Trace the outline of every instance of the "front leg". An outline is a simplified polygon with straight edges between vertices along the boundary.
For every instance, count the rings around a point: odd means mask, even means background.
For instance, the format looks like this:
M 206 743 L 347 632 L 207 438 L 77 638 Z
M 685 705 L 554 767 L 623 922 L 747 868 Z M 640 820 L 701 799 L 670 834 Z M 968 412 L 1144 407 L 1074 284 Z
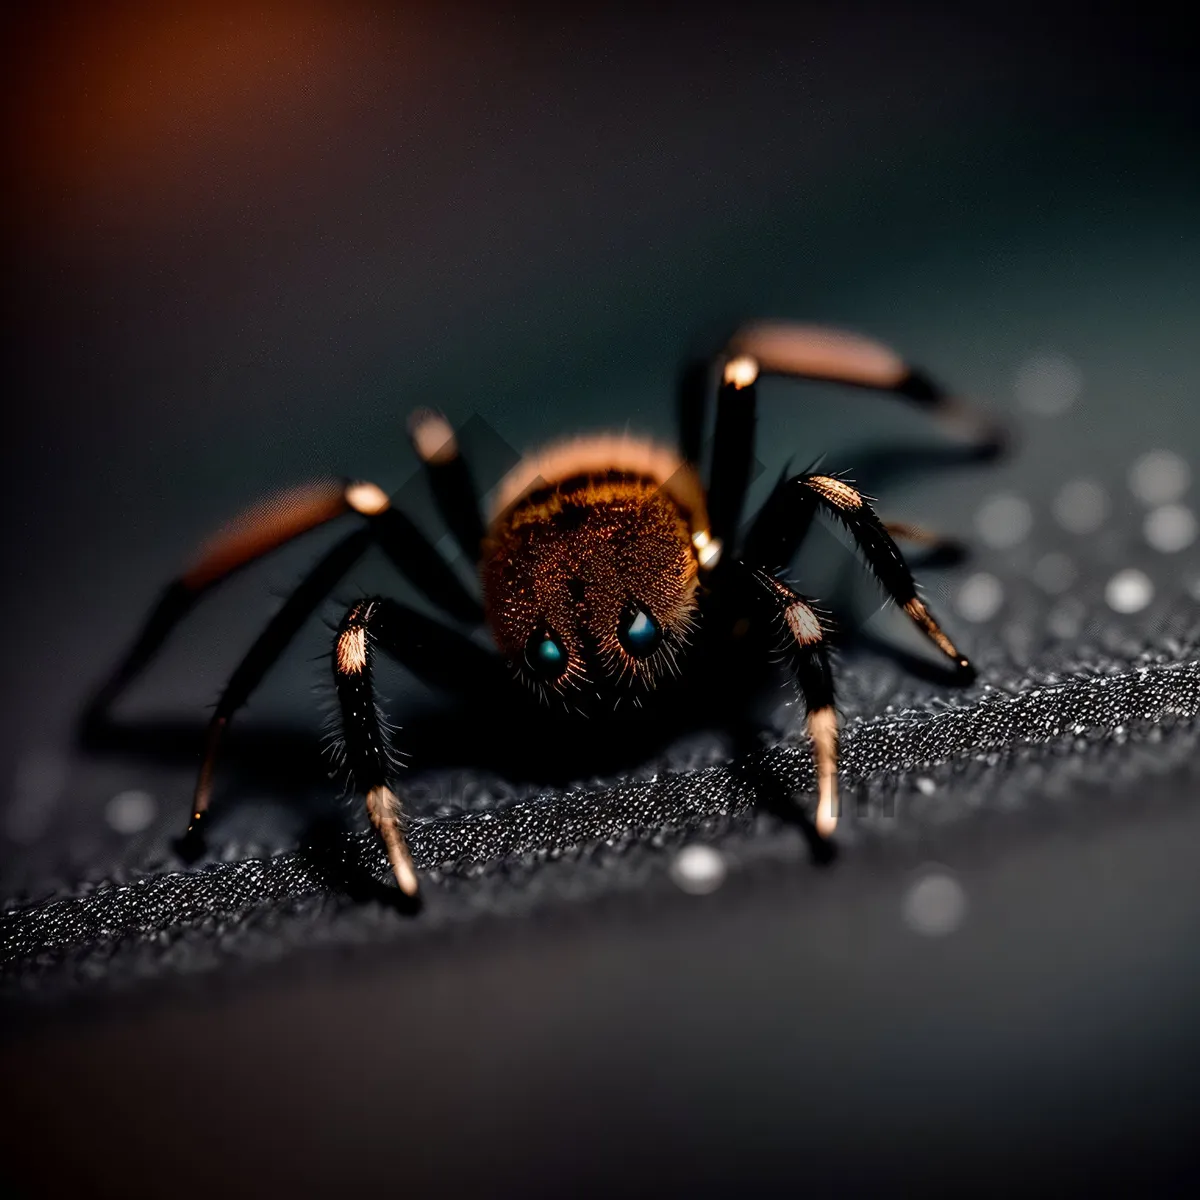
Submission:
M 806 705 L 807 723 L 818 786 L 818 804 L 815 826 L 821 837 L 829 837 L 836 829 L 840 809 L 837 782 L 838 754 L 838 718 L 834 703 L 833 679 L 824 627 L 809 601 L 780 580 L 764 572 L 750 569 L 740 562 L 737 568 L 750 587 L 755 606 L 771 621 L 783 627 L 782 653 L 792 672 Z
M 844 479 L 817 474 L 801 474 L 780 482 L 761 510 L 747 538 L 744 555 L 747 562 L 768 570 L 785 569 L 796 548 L 796 530 L 806 530 L 819 509 L 840 521 L 854 539 L 871 573 L 920 631 L 951 661 L 963 683 L 972 681 L 976 672 L 965 655 L 961 653 L 918 595 L 913 575 L 893 538 L 891 529 L 879 518 L 866 497 Z M 896 531 L 907 535 L 914 531 L 907 527 Z
M 399 888 L 410 897 L 417 894 L 418 882 L 404 833 L 405 818 L 398 798 L 389 783 L 394 761 L 388 727 L 376 703 L 372 681 L 372 663 L 375 640 L 385 633 L 392 602 L 375 597 L 354 603 L 341 622 L 332 656 L 347 764 L 355 791 L 365 794 L 368 817 L 382 840 Z

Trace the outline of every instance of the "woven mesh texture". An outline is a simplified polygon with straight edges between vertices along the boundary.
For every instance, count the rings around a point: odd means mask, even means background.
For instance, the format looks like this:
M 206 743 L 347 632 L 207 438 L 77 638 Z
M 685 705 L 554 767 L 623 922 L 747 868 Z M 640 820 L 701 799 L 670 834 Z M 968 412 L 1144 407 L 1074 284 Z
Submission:
M 290 944 L 404 937 L 484 913 L 519 913 L 534 905 L 638 886 L 663 871 L 671 849 L 695 837 L 726 844 L 736 860 L 771 854 L 800 857 L 802 842 L 776 819 L 755 811 L 763 787 L 803 799 L 812 784 L 812 763 L 802 739 L 786 739 L 742 760 L 684 771 L 668 770 L 601 790 L 574 790 L 518 801 L 484 811 L 462 811 L 416 820 L 409 834 L 413 856 L 427 881 L 422 909 L 405 921 L 385 906 L 360 902 L 387 879 L 387 867 L 373 834 L 352 834 L 269 857 L 212 864 L 196 870 L 129 871 L 72 893 L 10 908 L 0 919 L 0 960 L 10 987 L 34 990 L 46 982 L 116 981 L 214 965 L 229 957 L 273 958 Z M 1111 658 L 975 688 L 972 694 L 850 720 L 842 738 L 843 803 L 852 811 L 838 838 L 847 849 L 863 839 L 892 839 L 929 824 L 966 820 L 979 811 L 1046 802 L 1080 784 L 1135 793 L 1138 779 L 1179 769 L 1193 759 L 1200 716 L 1200 665 L 1156 652 L 1125 661 Z

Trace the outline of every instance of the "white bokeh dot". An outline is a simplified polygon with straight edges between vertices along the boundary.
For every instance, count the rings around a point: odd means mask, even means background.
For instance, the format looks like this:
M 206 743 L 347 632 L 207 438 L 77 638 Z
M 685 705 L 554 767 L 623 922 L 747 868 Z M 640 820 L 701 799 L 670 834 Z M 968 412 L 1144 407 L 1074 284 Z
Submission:
M 1018 368 L 1014 382 L 1014 389 L 1019 403 L 1028 411 L 1044 416 L 1059 415 L 1071 407 L 1081 394 L 1083 383 L 1082 372 L 1072 360 L 1063 354 L 1047 351 L 1030 356 Z
M 931 937 L 944 936 L 958 930 L 966 916 L 967 902 L 965 891 L 956 879 L 943 868 L 929 866 L 909 888 L 903 899 L 903 915 L 906 923 L 914 932 Z
M 1142 610 L 1152 601 L 1154 594 L 1154 586 L 1148 576 L 1138 568 L 1126 568 L 1113 575 L 1106 584 L 1105 597 L 1108 604 L 1113 610 L 1122 613 L 1134 613 Z
M 143 832 L 153 821 L 157 811 L 157 805 L 152 795 L 147 792 L 139 790 L 127 790 L 114 795 L 108 802 L 105 809 L 105 818 L 110 827 L 119 833 L 128 835 Z
M 1163 553 L 1175 553 L 1188 547 L 1197 537 L 1197 520 L 1190 509 L 1180 504 L 1166 504 L 1153 509 L 1145 518 L 1143 529 L 1145 539 L 1149 545 Z
M 1032 569 L 1032 576 L 1036 584 L 1049 594 L 1058 595 L 1067 591 L 1076 580 L 1078 572 L 1074 562 L 1067 556 L 1059 552 L 1049 552 L 1037 560 Z
M 728 871 L 723 856 L 715 848 L 701 844 L 692 844 L 681 849 L 670 864 L 670 875 L 674 883 L 683 891 L 697 895 L 711 893 L 721 886 Z
M 1029 533 L 1033 523 L 1033 512 L 1028 502 L 1019 496 L 1001 493 L 986 499 L 976 514 L 975 523 L 980 536 L 984 543 L 993 548 L 1010 548 L 1020 543 Z
M 956 608 L 960 615 L 973 622 L 985 622 L 995 615 L 1001 608 L 1004 598 L 1003 588 L 997 577 L 985 572 L 978 572 L 971 575 L 963 582 L 958 591 L 955 602 Z
M 1068 598 L 1057 605 L 1048 615 L 1047 626 L 1050 632 L 1057 637 L 1065 639 L 1076 637 L 1082 629 L 1086 610 L 1079 601 Z
M 1086 479 L 1068 481 L 1056 494 L 1051 505 L 1053 515 L 1061 526 L 1072 533 L 1085 534 L 1093 532 L 1100 528 L 1109 512 L 1109 499 L 1105 490 L 1096 482 Z
M 1136 497 L 1148 505 L 1163 505 L 1179 499 L 1190 485 L 1190 470 L 1186 461 L 1172 450 L 1159 449 L 1147 452 L 1134 461 L 1129 471 L 1129 487 Z

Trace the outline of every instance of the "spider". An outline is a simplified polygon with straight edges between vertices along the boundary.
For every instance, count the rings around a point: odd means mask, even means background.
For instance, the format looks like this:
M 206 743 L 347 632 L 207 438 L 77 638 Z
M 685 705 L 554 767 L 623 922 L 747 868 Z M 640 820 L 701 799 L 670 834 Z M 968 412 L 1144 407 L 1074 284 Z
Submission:
M 753 621 L 777 631 L 785 662 L 804 700 L 817 782 L 816 835 L 827 840 L 836 829 L 838 731 L 826 625 L 810 600 L 782 578 L 817 512 L 843 523 L 885 591 L 967 682 L 975 672 L 921 599 L 893 535 L 922 538 L 922 531 L 882 522 L 865 496 L 844 478 L 810 471 L 782 478 L 743 532 L 742 515 L 753 461 L 757 379 L 766 375 L 832 381 L 893 394 L 916 404 L 977 450 L 992 453 L 1002 444 L 1002 430 L 886 347 L 858 334 L 818 326 L 759 322 L 740 328 L 715 358 L 689 364 L 681 378 L 681 430 L 678 450 L 633 436 L 598 436 L 560 442 L 520 461 L 500 483 L 486 524 L 471 474 L 449 423 L 437 412 L 420 409 L 408 422 L 412 444 L 426 471 L 438 510 L 464 553 L 477 564 L 482 600 L 473 597 L 417 527 L 376 483 L 330 479 L 295 488 L 245 512 L 204 546 L 190 567 L 166 588 L 131 647 L 88 706 L 91 719 L 100 720 L 200 597 L 245 565 L 334 518 L 356 514 L 360 526 L 329 549 L 295 589 L 233 672 L 210 721 L 184 844 L 198 846 L 211 795 L 217 750 L 229 722 L 311 614 L 373 543 L 459 623 L 486 626 L 513 675 L 545 701 L 573 710 L 649 698 L 663 675 L 684 671 L 696 636 L 726 636 Z M 353 602 L 340 619 L 331 655 L 345 763 L 402 892 L 415 897 L 419 882 L 408 850 L 390 729 L 377 706 L 371 670 L 378 650 L 402 662 L 412 658 L 414 611 L 383 595 Z M 717 393 L 711 469 L 706 488 L 699 465 L 706 407 L 714 386 Z

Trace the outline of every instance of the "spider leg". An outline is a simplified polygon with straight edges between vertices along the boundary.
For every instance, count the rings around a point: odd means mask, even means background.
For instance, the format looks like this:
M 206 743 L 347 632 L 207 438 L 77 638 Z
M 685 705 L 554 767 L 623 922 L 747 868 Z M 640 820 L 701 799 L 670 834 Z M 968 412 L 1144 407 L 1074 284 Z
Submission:
M 734 547 L 754 463 L 757 370 L 748 358 L 732 360 L 726 364 L 718 393 L 708 496 L 708 505 L 712 536 L 729 549 Z M 748 370 L 737 369 L 748 364 Z
M 233 673 L 220 698 L 208 726 L 203 759 L 195 790 L 191 818 L 184 836 L 184 846 L 193 851 L 202 841 L 202 825 L 211 801 L 216 756 L 224 734 L 235 712 L 242 707 L 311 615 L 372 544 L 378 544 L 405 574 L 413 573 L 413 557 L 428 576 L 449 580 L 463 599 L 457 601 L 459 611 L 472 618 L 478 606 L 429 542 L 406 515 L 390 508 L 371 517 L 368 526 L 353 533 L 334 546 L 302 580 L 250 648 Z M 446 593 L 453 598 L 456 592 L 447 589 Z
M 455 433 L 444 416 L 430 409 L 421 409 L 414 412 L 409 418 L 409 433 L 415 450 L 424 465 L 437 508 L 468 561 L 474 566 L 478 561 L 485 530 L 476 486 L 469 466 L 461 454 Z
M 743 541 L 742 552 L 745 561 L 773 573 L 787 570 L 810 531 L 817 509 L 816 503 L 797 503 L 793 485 L 795 479 L 784 472 L 756 515 Z
M 204 754 L 195 789 L 191 817 L 184 836 L 184 847 L 190 851 L 196 851 L 202 843 L 202 825 L 210 804 L 216 756 L 224 733 L 235 712 L 246 703 L 265 675 L 310 616 L 370 546 L 374 531 L 369 526 L 348 535 L 325 554 L 291 594 L 241 660 L 223 691 L 208 726 Z
M 928 412 L 949 433 L 982 454 L 996 454 L 1008 440 L 1001 424 L 956 396 L 886 346 L 858 334 L 816 326 L 779 322 L 750 324 L 736 332 L 718 359 L 721 370 L 709 487 L 709 507 L 714 536 L 726 542 L 737 532 L 753 466 L 757 379 L 763 374 L 835 382 L 900 396 Z M 685 456 L 694 461 L 699 455 L 703 424 L 703 400 L 708 378 L 695 363 L 684 372 L 680 387 L 681 448 Z
M 391 784 L 396 764 L 388 726 L 377 704 L 372 677 L 373 658 L 377 647 L 415 672 L 419 677 L 447 686 L 461 685 L 464 668 L 478 682 L 494 669 L 499 679 L 500 663 L 495 656 L 412 609 L 386 598 L 374 597 L 355 602 L 342 618 L 332 655 L 346 759 L 354 789 L 364 795 L 369 818 L 383 842 L 398 886 L 408 895 L 416 895 L 418 884 L 404 835 L 405 819 L 399 799 Z M 468 665 L 463 655 L 473 656 L 474 661 Z
M 862 494 L 844 480 L 817 474 L 800 474 L 781 484 L 772 495 L 769 509 L 758 518 L 747 542 L 746 562 L 769 571 L 784 569 L 790 559 L 793 537 L 787 530 L 792 523 L 806 529 L 818 508 L 837 518 L 852 534 L 870 569 L 888 593 L 933 644 L 952 661 L 964 677 L 973 677 L 974 671 L 966 657 L 955 646 L 917 594 L 914 578 L 890 533 Z
M 452 568 L 416 524 L 404 513 L 397 509 L 390 508 L 370 518 L 370 526 L 375 541 L 399 572 L 451 617 L 470 625 L 479 625 L 484 618 L 480 601 L 468 591 Z
M 907 542 L 925 550 L 920 566 L 955 564 L 962 561 L 968 553 L 966 545 L 960 540 L 916 524 L 900 521 L 884 521 L 884 528 L 894 540 Z
M 818 507 L 817 503 L 798 505 L 792 492 L 793 479 L 784 474 L 754 517 L 743 543 L 743 558 L 775 572 L 787 570 L 809 532 Z M 925 550 L 922 565 L 947 565 L 960 562 L 966 553 L 966 546 L 957 539 L 909 522 L 883 521 L 883 528 L 893 540 L 908 542 Z
M 765 604 L 772 618 L 782 622 L 785 635 L 784 653 L 805 701 L 807 723 L 818 784 L 818 806 L 815 824 L 818 833 L 827 838 L 835 831 L 840 809 L 837 786 L 838 724 L 829 654 L 823 627 L 809 600 L 797 593 L 785 583 L 762 571 L 749 571 L 744 563 L 739 563 L 740 570 L 749 577 L 759 608 Z
M 479 621 L 481 608 L 409 518 L 391 508 L 387 495 L 374 483 L 326 479 L 280 493 L 247 510 L 202 546 L 194 562 L 165 588 L 125 655 L 98 689 L 84 711 L 84 729 L 102 727 L 114 703 L 151 662 L 176 626 L 185 618 L 201 597 L 244 567 L 264 557 L 299 536 L 350 512 L 370 519 L 381 546 L 398 568 L 431 598 L 461 620 Z
M 387 496 L 372 484 L 326 478 L 272 496 L 238 516 L 202 546 L 193 563 L 165 588 L 129 649 L 89 702 L 84 721 L 89 724 L 102 720 L 120 695 L 153 659 L 173 629 L 182 621 L 202 595 L 247 565 L 267 555 L 297 537 L 351 511 L 366 512 L 387 504 Z
M 1007 432 L 1001 423 L 963 400 L 885 345 L 855 332 L 791 322 L 754 322 L 737 330 L 724 351 L 727 362 L 748 356 L 762 374 L 835 382 L 894 394 L 924 409 L 951 435 L 985 453 L 996 453 L 1008 442 Z

